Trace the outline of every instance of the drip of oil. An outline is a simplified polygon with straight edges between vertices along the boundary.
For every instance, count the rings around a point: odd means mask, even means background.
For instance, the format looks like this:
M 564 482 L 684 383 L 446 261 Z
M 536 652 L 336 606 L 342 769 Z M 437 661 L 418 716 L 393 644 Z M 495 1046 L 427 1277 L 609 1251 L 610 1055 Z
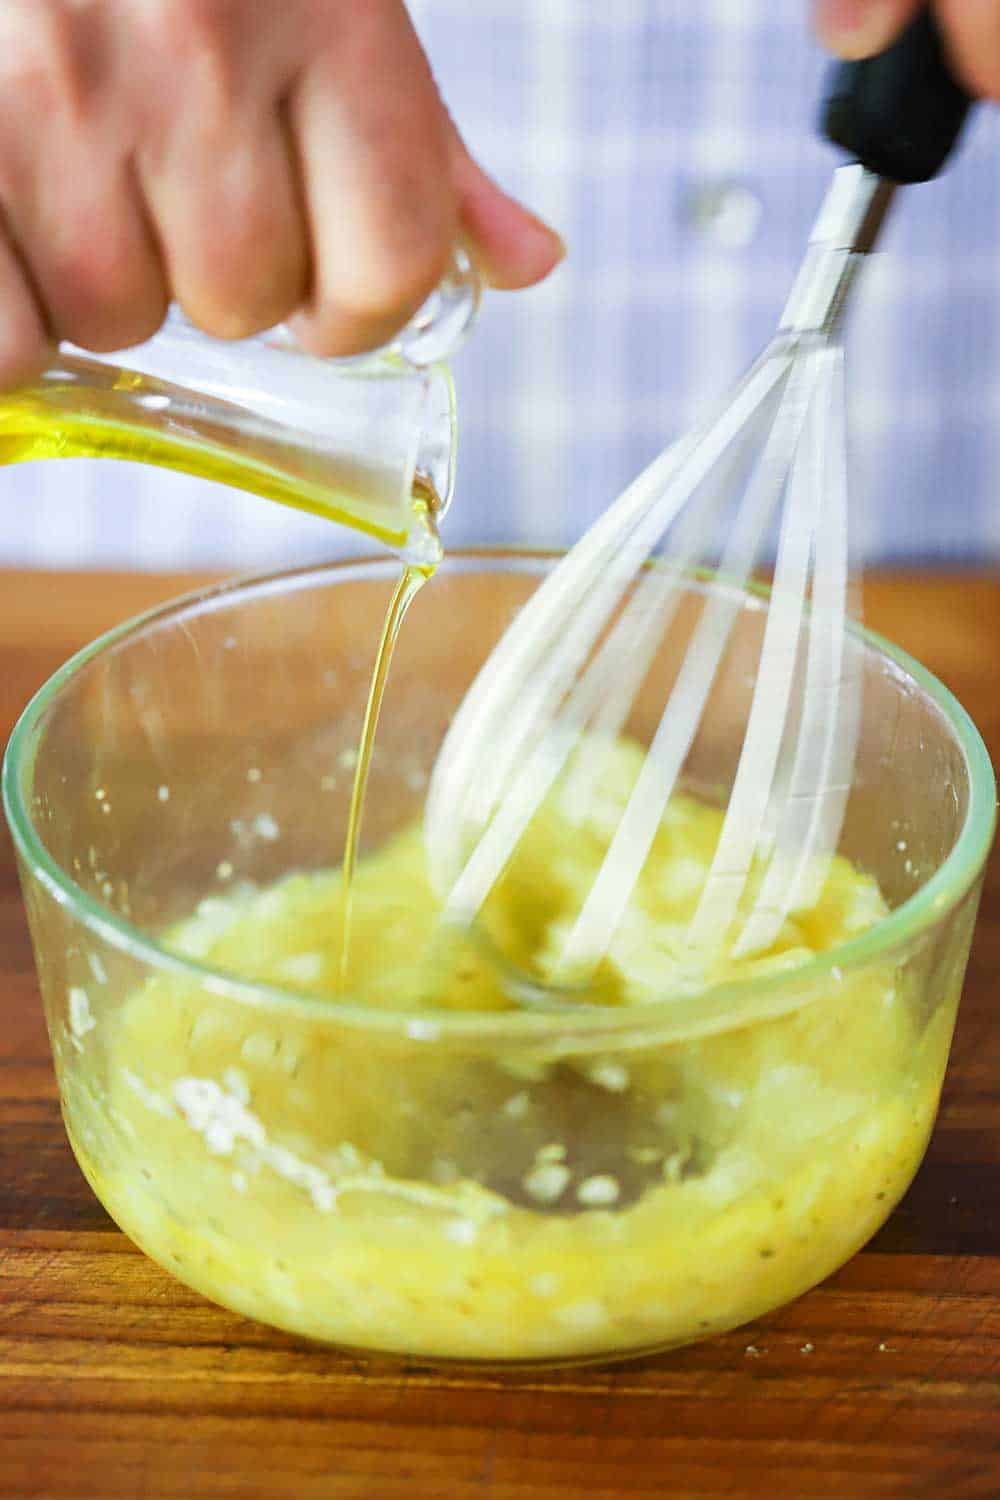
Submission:
M 350 801 L 342 867 L 343 891 L 343 923 L 340 960 L 340 988 L 345 989 L 349 964 L 354 872 L 356 868 L 366 792 L 378 723 L 390 671 L 393 653 L 404 618 L 417 592 L 436 570 L 434 565 L 417 565 L 406 563 L 388 605 L 375 658 L 360 735 Z

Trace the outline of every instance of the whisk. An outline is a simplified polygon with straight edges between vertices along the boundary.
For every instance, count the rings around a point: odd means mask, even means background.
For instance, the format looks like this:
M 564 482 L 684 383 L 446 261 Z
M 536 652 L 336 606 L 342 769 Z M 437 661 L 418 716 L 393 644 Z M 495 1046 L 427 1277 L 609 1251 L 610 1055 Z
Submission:
M 759 557 L 778 520 L 774 576 L 742 747 L 717 846 L 687 934 L 691 948 L 728 945 L 735 955 L 757 953 L 772 944 L 788 914 L 814 904 L 839 839 L 852 778 L 860 713 L 860 674 L 849 636 L 849 573 L 843 358 L 837 335 L 855 273 L 876 240 L 897 184 L 935 176 L 959 134 L 970 102 L 947 72 L 933 20 L 925 13 L 881 59 L 837 67 L 825 102 L 824 131 L 857 159 L 835 170 L 777 333 L 720 410 L 654 460 L 549 574 L 499 641 L 463 701 L 440 751 L 427 800 L 426 833 L 431 875 L 444 895 L 444 920 L 469 924 L 482 907 L 534 815 L 561 775 L 564 806 L 587 806 L 609 746 L 617 739 L 683 597 L 685 580 L 711 553 L 738 478 L 750 473 L 717 567 L 726 586 L 708 591 L 676 679 L 596 878 L 568 934 L 560 967 L 568 976 L 588 972 L 602 959 L 623 916 L 697 733 Z

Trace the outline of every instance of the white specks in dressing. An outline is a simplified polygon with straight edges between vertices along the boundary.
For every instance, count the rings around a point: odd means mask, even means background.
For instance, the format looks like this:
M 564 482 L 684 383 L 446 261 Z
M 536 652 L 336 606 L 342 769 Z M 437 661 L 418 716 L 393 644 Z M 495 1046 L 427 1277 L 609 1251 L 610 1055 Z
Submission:
M 96 1021 L 92 1014 L 87 993 L 83 988 L 74 986 L 68 990 L 68 1006 L 70 1031 L 75 1042 L 79 1045 L 84 1037 L 96 1027 Z
M 604 1060 L 591 1067 L 587 1072 L 587 1076 L 591 1082 L 610 1092 L 617 1093 L 623 1093 L 628 1089 L 630 1080 L 627 1068 L 619 1062 L 611 1060 Z
M 586 1179 L 580 1183 L 576 1191 L 576 1196 L 579 1202 L 586 1207 L 593 1208 L 610 1206 L 617 1202 L 620 1191 L 619 1184 L 616 1178 L 609 1174 L 597 1174 Z
M 522 1185 L 529 1196 L 542 1203 L 553 1203 L 563 1194 L 570 1180 L 571 1174 L 569 1168 L 559 1162 L 542 1162 L 526 1173 L 522 1180 Z

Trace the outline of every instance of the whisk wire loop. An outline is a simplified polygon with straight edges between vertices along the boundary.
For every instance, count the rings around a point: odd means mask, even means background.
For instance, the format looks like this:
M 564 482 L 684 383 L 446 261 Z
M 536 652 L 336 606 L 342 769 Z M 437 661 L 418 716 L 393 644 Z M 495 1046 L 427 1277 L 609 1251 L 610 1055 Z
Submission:
M 540 807 L 558 786 L 559 809 L 569 820 L 585 817 L 601 786 L 601 774 L 684 601 L 692 600 L 691 571 L 715 560 L 731 493 L 743 491 L 719 559 L 717 584 L 705 592 L 667 701 L 594 881 L 567 935 L 555 972 L 574 982 L 596 967 L 611 946 L 691 753 L 746 601 L 746 589 L 779 518 L 775 572 L 739 758 L 718 841 L 688 929 L 689 951 L 760 952 L 775 942 L 787 917 L 816 902 L 838 843 L 852 778 L 860 717 L 860 667 L 846 625 L 850 602 L 842 354 L 835 335 L 859 261 L 871 249 L 894 188 L 858 165 L 836 171 L 775 338 L 716 414 L 653 461 L 545 579 L 513 621 L 473 683 L 448 732 L 431 780 L 425 826 L 431 877 L 442 894 L 445 921 L 473 922 Z
M 790 465 L 797 448 L 817 373 L 813 362 L 781 364 L 785 383 L 782 398 L 723 555 L 719 571 L 728 586 L 709 595 L 694 631 L 668 701 L 602 865 L 574 925 L 564 951 L 563 962 L 569 971 L 592 967 L 603 956 L 620 921 L 695 738 L 737 618 L 743 606 L 742 591 L 754 567 L 775 510 L 785 488 Z

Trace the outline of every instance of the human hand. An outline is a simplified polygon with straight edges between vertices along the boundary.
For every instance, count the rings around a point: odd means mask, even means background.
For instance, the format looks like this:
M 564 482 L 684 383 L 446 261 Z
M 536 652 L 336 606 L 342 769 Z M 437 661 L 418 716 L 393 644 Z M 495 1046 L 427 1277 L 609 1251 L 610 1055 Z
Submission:
M 976 96 L 1000 99 L 1000 0 L 933 0 L 933 7 L 954 72 L 969 91 Z M 925 0 L 813 0 L 816 27 L 825 45 L 844 59 L 856 59 L 877 54 L 889 46 L 922 7 Z
M 59 338 L 101 352 L 150 338 L 173 298 L 203 330 L 224 338 L 250 335 L 291 317 L 303 346 L 319 354 L 348 355 L 376 346 L 399 330 L 437 283 L 460 236 L 492 284 L 510 289 L 530 285 L 548 274 L 563 252 L 557 235 L 498 189 L 472 160 L 446 113 L 402 0 L 55 0 L 0 0 L 0 389 L 11 389 L 39 372 Z

